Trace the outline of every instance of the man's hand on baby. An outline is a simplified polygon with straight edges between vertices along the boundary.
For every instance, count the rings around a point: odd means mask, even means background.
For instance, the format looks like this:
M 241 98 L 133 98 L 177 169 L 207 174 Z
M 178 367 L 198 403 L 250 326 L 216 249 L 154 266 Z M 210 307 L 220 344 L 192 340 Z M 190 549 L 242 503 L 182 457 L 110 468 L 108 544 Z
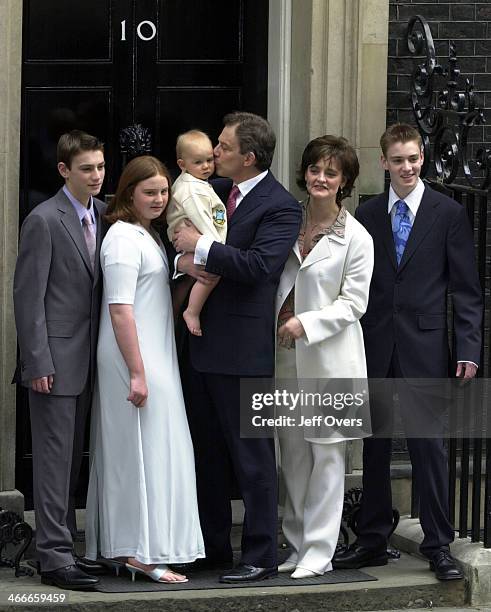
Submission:
M 204 266 L 194 264 L 193 257 L 189 252 L 179 257 L 177 265 L 178 271 L 188 275 L 200 282 L 206 285 L 214 283 L 219 277 L 204 270 Z
M 188 219 L 184 219 L 175 229 L 172 242 L 175 249 L 179 252 L 194 252 L 198 241 L 202 234 L 198 232 L 195 226 Z

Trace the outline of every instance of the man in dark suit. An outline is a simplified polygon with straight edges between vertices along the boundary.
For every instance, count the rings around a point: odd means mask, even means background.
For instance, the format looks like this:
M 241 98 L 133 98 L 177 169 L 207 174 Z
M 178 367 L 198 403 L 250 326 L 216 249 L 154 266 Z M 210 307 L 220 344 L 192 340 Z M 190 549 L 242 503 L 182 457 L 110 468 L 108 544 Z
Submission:
M 381 139 L 383 168 L 390 173 L 390 191 L 361 204 L 355 215 L 374 239 L 375 261 L 367 311 L 362 320 L 369 378 L 442 379 L 449 375 L 449 356 L 447 321 L 447 291 L 451 294 L 454 311 L 456 376 L 469 379 L 475 376 L 480 356 L 482 309 L 481 289 L 474 261 L 473 239 L 465 207 L 424 185 L 419 177 L 423 161 L 422 141 L 417 129 L 405 124 L 397 124 L 388 128 Z M 453 528 L 449 521 L 447 459 L 442 438 L 437 433 L 444 430 L 437 398 L 420 387 L 418 391 L 408 384 L 398 387 L 400 406 L 413 472 L 420 498 L 420 521 L 425 536 L 419 550 L 430 560 L 430 567 L 441 580 L 460 579 L 463 575 L 448 550 L 454 538 Z M 333 563 L 336 568 L 355 568 L 387 564 L 387 541 L 392 529 L 392 509 L 390 479 L 391 438 L 374 437 L 364 440 L 363 463 L 363 498 L 358 520 L 358 539 L 351 547 L 334 558 Z M 370 395 L 374 433 L 389 429 L 392 411 L 377 394 Z M 417 439 L 418 431 L 425 431 L 427 426 L 432 430 L 431 437 Z
M 234 475 L 245 505 L 241 563 L 221 576 L 221 582 L 239 582 L 263 579 L 277 574 L 277 481 L 273 440 L 240 438 L 240 377 L 270 377 L 274 370 L 274 302 L 277 285 L 289 252 L 298 236 L 302 213 L 297 201 L 278 183 L 269 170 L 275 147 L 275 136 L 268 122 L 255 114 L 238 112 L 227 115 L 214 152 L 217 174 L 229 178 L 213 181 L 213 187 L 227 205 L 228 229 L 226 244 L 219 243 L 199 234 L 193 227 L 184 226 L 174 234 L 174 245 L 177 250 L 188 252 L 179 259 L 178 269 L 197 277 L 200 266 L 205 266 L 206 272 L 221 276 L 221 280 L 208 298 L 201 317 L 203 336 L 190 336 L 190 356 L 193 369 L 192 382 L 184 385 L 188 406 L 188 414 L 196 455 L 198 498 L 208 566 L 230 565 L 232 560 L 230 540 L 231 521 L 230 484 Z
M 105 171 L 103 145 L 98 139 L 83 132 L 75 130 L 60 137 L 57 150 L 59 171 L 66 183 L 54 197 L 38 205 L 26 218 L 22 227 L 14 281 L 14 307 L 20 354 L 20 365 L 17 380 L 28 387 L 32 437 L 33 483 L 36 518 L 36 543 L 42 583 L 70 589 L 90 589 L 98 583 L 98 579 L 86 572 L 99 573 L 103 568 L 74 557 L 72 536 L 76 530 L 74 496 L 81 464 L 86 420 L 90 407 L 93 384 L 102 282 L 99 264 L 99 251 L 102 235 L 102 216 L 106 206 L 95 198 L 102 186 Z

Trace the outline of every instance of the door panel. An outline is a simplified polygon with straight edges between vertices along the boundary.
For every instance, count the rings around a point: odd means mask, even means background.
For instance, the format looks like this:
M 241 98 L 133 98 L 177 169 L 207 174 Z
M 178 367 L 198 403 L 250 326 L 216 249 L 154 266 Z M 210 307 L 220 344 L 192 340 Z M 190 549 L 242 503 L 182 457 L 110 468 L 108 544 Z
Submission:
M 159 61 L 176 61 L 181 64 L 187 61 L 196 62 L 206 62 L 212 60 L 221 62 L 228 61 L 242 62 L 242 32 L 243 2 L 231 2 L 227 0 L 214 0 L 213 4 L 199 0 L 188 0 L 184 2 L 177 0 L 162 0 L 159 4 L 158 16 L 159 28 Z M 192 36 L 186 36 L 185 32 L 191 32 Z
M 111 88 L 96 87 L 76 88 L 44 87 L 46 88 L 24 88 L 24 104 L 26 109 L 23 135 L 25 140 L 23 156 L 26 175 L 24 179 L 29 188 L 25 193 L 25 207 L 30 210 L 33 206 L 52 196 L 62 184 L 62 179 L 56 173 L 56 146 L 59 135 L 66 131 L 76 128 L 98 135 L 103 141 L 111 143 L 112 135 L 109 130 L 114 120 Z M 106 155 L 111 159 L 111 144 L 106 149 Z M 58 182 L 55 188 L 53 184 L 54 178 Z
M 24 14 L 25 34 L 24 61 L 34 61 L 77 62 L 86 60 L 99 61 L 111 61 L 111 44 L 112 18 L 111 3 L 94 0 L 85 0 L 81 2 L 68 2 L 64 0 L 44 0 L 25 3 L 26 10 Z

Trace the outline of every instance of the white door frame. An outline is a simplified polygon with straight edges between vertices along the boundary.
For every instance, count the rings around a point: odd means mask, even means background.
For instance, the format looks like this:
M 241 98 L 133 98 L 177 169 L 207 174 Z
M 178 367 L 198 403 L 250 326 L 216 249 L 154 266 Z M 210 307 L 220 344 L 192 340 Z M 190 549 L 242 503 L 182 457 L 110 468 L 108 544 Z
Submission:
M 269 0 L 268 68 L 268 119 L 272 125 L 277 137 L 276 150 L 272 166 L 272 170 L 278 180 L 288 189 L 290 184 L 289 151 L 290 111 L 290 78 L 291 58 L 292 0 Z

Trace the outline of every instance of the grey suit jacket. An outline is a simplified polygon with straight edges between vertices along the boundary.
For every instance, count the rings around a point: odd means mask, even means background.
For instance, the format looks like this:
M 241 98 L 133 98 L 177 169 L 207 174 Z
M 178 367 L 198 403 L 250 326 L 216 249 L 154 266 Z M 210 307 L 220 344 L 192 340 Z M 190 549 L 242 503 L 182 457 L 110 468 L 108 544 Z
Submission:
M 77 395 L 81 393 L 88 378 L 92 386 L 94 380 L 99 314 L 102 289 L 102 278 L 99 262 L 99 252 L 103 231 L 103 221 L 101 216 L 105 211 L 105 204 L 94 198 L 94 205 L 98 214 L 95 271 L 92 270 L 82 228 L 76 210 L 61 189 L 54 197 L 38 205 L 27 217 L 22 225 L 19 248 L 14 280 L 14 310 L 20 353 L 18 380 L 27 386 L 32 379 L 53 374 L 54 380 L 51 395 Z

